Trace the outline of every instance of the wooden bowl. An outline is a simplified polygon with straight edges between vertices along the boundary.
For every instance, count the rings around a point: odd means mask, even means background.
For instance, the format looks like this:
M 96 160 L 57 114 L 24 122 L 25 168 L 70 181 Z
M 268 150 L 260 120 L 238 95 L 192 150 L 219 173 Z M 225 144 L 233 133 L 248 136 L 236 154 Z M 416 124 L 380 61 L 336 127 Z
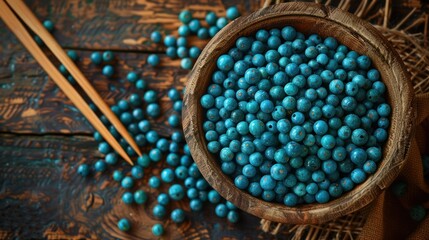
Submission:
M 261 218 L 277 222 L 299 224 L 312 224 L 321 223 L 342 216 L 360 209 L 368 204 L 396 178 L 404 164 L 412 133 L 415 110 L 412 103 L 413 97 L 413 91 L 404 66 L 399 56 L 385 38 L 370 24 L 344 11 L 318 4 L 302 3 L 288 3 L 276 5 L 261 9 L 249 15 L 238 19 L 229 24 L 216 35 L 203 50 L 190 75 L 187 85 L 184 99 L 183 120 L 184 132 L 192 154 L 202 174 L 213 188 L 217 190 L 222 196 L 243 210 Z M 384 147 L 383 158 L 376 173 L 371 176 L 364 182 L 339 198 L 324 204 L 309 204 L 293 207 L 288 207 L 282 204 L 263 201 L 235 187 L 233 181 L 221 171 L 219 163 L 216 156 L 208 152 L 202 126 L 204 112 L 199 102 L 200 98 L 205 92 L 211 80 L 211 76 L 216 67 L 216 59 L 232 47 L 238 37 L 251 35 L 259 29 L 281 28 L 287 25 L 291 25 L 304 34 L 317 33 L 323 37 L 332 36 L 348 47 L 371 58 L 376 68 L 380 71 L 382 79 L 388 90 L 388 100 L 392 107 L 391 125 L 388 140 Z

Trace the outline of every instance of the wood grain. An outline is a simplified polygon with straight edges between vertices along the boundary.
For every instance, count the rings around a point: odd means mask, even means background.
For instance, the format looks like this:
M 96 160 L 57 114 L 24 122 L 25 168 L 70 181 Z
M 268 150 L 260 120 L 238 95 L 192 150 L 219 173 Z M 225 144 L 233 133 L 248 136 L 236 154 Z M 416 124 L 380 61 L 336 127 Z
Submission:
M 265 8 L 237 20 L 223 29 L 211 40 L 202 53 L 192 71 L 187 85 L 184 102 L 183 124 L 186 138 L 193 156 L 205 178 L 223 197 L 232 202 L 243 210 L 256 216 L 276 222 L 299 224 L 322 223 L 358 210 L 370 203 L 378 194 L 390 185 L 399 173 L 404 163 L 410 142 L 415 115 L 415 111 L 412 101 L 414 96 L 413 91 L 406 69 L 399 56 L 394 50 L 389 43 L 374 27 L 358 18 L 341 10 L 316 4 L 296 3 L 288 3 Z M 304 34 L 318 33 L 322 37 L 334 36 L 338 41 L 352 49 L 371 58 L 374 65 L 380 72 L 383 81 L 386 85 L 388 90 L 388 100 L 392 108 L 391 126 L 389 132 L 389 139 L 384 147 L 383 160 L 380 164 L 376 173 L 342 197 L 324 204 L 308 204 L 295 207 L 288 207 L 283 204 L 273 203 L 264 201 L 236 188 L 232 180 L 223 173 L 214 155 L 208 152 L 202 126 L 204 115 L 200 102 L 200 98 L 205 92 L 211 80 L 211 76 L 216 66 L 216 59 L 235 44 L 235 40 L 240 36 L 249 35 L 262 28 L 282 27 L 286 25 L 291 25 Z
M 194 0 L 190 1 L 174 0 L 117 0 L 113 1 L 105 0 L 66 0 L 62 1 L 42 0 L 26 0 L 27 4 L 41 20 L 50 19 L 55 23 L 55 30 L 54 35 L 63 47 L 122 50 L 126 49 L 144 51 L 161 51 L 163 47 L 157 46 L 149 41 L 150 32 L 158 29 L 164 36 L 173 32 L 180 26 L 177 16 L 185 8 L 193 11 L 196 18 L 203 19 L 207 11 L 213 11 L 219 15 L 224 15 L 227 7 L 237 5 L 242 13 L 251 12 L 259 8 L 262 0 Z M 16 39 L 5 29 L 4 25 L 0 22 L 0 35 L 3 40 L 0 44 L 0 52 L 7 51 L 8 46 L 17 44 Z M 195 38 L 193 44 L 200 46 L 205 45 L 206 41 Z
M 9 239 L 16 237 L 27 239 L 39 239 L 43 237 L 53 239 L 78 238 L 99 239 L 124 238 L 129 239 L 148 239 L 152 238 L 150 231 L 152 225 L 160 221 L 154 218 L 151 213 L 151 208 L 154 204 L 157 191 L 149 189 L 146 184 L 147 179 L 153 174 L 158 174 L 158 167 L 149 168 L 143 181 L 139 181 L 137 188 L 147 190 L 149 194 L 149 202 L 143 206 L 127 206 L 122 203 L 120 198 L 124 190 L 118 187 L 117 183 L 111 180 L 110 174 L 113 170 L 109 169 L 107 174 L 97 174 L 87 178 L 83 178 L 77 175 L 76 170 L 79 164 L 85 162 L 93 163 L 101 156 L 96 149 L 96 145 L 91 137 L 61 136 L 24 136 L 0 134 L 0 202 L 0 234 Z M 269 239 L 273 238 L 259 230 L 259 219 L 247 214 L 242 213 L 240 223 L 232 225 L 214 215 L 214 205 L 207 204 L 202 213 L 191 213 L 186 201 L 179 204 L 173 203 L 168 209 L 179 206 L 186 211 L 187 220 L 181 224 L 175 224 L 164 220 L 166 227 L 165 239 L 207 239 L 211 237 L 216 239 L 238 237 L 242 239 Z M 119 219 L 126 216 L 131 220 L 133 230 L 128 234 L 124 234 L 117 229 L 116 224 Z M 122 164 L 114 169 L 129 168 L 127 164 Z M 165 187 L 161 191 L 166 192 Z
M 0 20 L 0 132 L 11 132 L 16 134 L 0 134 L 0 239 L 92 239 L 129 238 L 140 235 L 147 236 L 152 219 L 149 215 L 150 208 L 124 208 L 119 200 L 119 188 L 111 182 L 108 175 L 100 175 L 85 180 L 75 175 L 76 167 L 81 162 L 94 162 L 102 156 L 96 152 L 96 145 L 90 136 L 93 130 L 83 117 L 73 106 Z M 136 91 L 124 78 L 129 70 L 138 70 L 154 89 L 159 90 L 163 108 L 168 112 L 171 106 L 166 97 L 166 92 L 172 85 L 182 89 L 188 71 L 178 69 L 179 61 L 165 61 L 157 70 L 145 65 L 147 54 L 162 51 L 163 47 L 148 43 L 149 33 L 156 29 L 165 34 L 170 34 L 180 25 L 176 16 L 184 7 L 196 11 L 195 16 L 201 19 L 207 9 L 223 15 L 226 7 L 237 4 L 242 12 L 246 14 L 258 9 L 264 0 L 110 0 L 27 0 L 26 2 L 41 20 L 50 19 L 54 21 L 56 28 L 54 35 L 62 46 L 71 49 L 76 49 L 82 58 L 78 65 L 110 105 Z M 174 236 L 184 239 L 288 239 L 286 235 L 273 236 L 261 233 L 257 219 L 251 215 L 241 214 L 242 220 L 236 225 L 229 224 L 213 215 L 213 207 L 209 207 L 202 213 L 186 213 L 191 220 L 177 226 L 170 223 L 168 231 L 174 231 Z M 96 49 L 114 49 L 118 55 L 116 67 L 118 73 L 111 81 L 101 75 L 101 69 L 90 65 L 88 56 Z M 117 232 L 112 219 L 119 217 L 124 211 L 141 216 L 137 230 L 130 235 L 124 235 Z M 428 10 L 428 5 L 420 0 L 399 0 L 393 2 L 392 21 L 408 13 L 410 7 L 419 7 L 417 14 Z M 155 120 L 155 129 L 165 136 L 170 135 L 171 129 L 165 123 L 165 116 Z M 192 37 L 192 44 L 203 46 L 205 42 Z M 159 167 L 153 167 L 150 171 L 159 172 Z
M 43 71 L 29 54 L 21 48 L 17 47 L 15 53 L 0 60 L 0 76 L 4 76 L 0 81 L 0 126 L 0 132 L 47 134 L 45 133 L 89 134 L 93 133 L 92 127 L 64 94 Z M 147 54 L 123 52 L 116 52 L 115 76 L 110 80 L 101 74 L 101 68 L 90 63 L 90 51 L 76 51 L 81 58 L 77 65 L 106 102 L 111 105 L 137 91 L 135 87 L 126 80 L 127 73 L 132 70 L 140 74 L 148 82 L 149 87 L 158 91 L 163 111 L 168 112 L 171 107 L 171 103 L 166 94 L 169 88 L 176 87 L 182 90 L 188 72 L 179 68 L 180 60 L 173 61 L 161 54 L 161 66 L 154 68 L 146 64 Z M 159 127 L 166 130 L 165 115 L 156 120 L 161 123 Z

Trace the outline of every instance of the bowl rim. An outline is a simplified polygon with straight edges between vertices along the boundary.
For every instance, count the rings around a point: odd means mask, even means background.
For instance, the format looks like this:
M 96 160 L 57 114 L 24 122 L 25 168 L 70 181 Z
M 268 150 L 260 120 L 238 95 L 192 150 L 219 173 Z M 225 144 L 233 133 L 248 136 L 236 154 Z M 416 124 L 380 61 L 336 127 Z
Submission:
M 293 2 L 274 5 L 256 11 L 248 15 L 237 19 L 230 23 L 217 34 L 207 45 L 202 52 L 189 76 L 185 92 L 182 118 L 185 136 L 193 158 L 197 164 L 202 174 L 211 186 L 225 198 L 241 209 L 260 218 L 278 222 L 299 224 L 322 223 L 347 214 L 362 208 L 368 204 L 392 183 L 404 165 L 410 143 L 415 115 L 415 109 L 413 105 L 413 90 L 405 67 L 399 56 L 387 40 L 369 23 L 351 14 L 336 8 L 314 3 Z M 212 154 L 208 152 L 202 129 L 202 123 L 198 119 L 203 111 L 199 103 L 201 86 L 197 83 L 202 76 L 202 72 L 216 64 L 209 61 L 215 59 L 225 51 L 223 44 L 244 34 L 250 26 L 264 22 L 272 18 L 290 18 L 298 17 L 317 18 L 318 21 L 327 21 L 342 28 L 349 30 L 354 37 L 365 39 L 367 44 L 375 50 L 383 65 L 389 65 L 392 69 L 380 71 L 381 77 L 385 83 L 386 76 L 395 87 L 389 87 L 389 100 L 399 105 L 392 109 L 391 124 L 389 131 L 389 138 L 383 149 L 392 150 L 387 153 L 383 151 L 383 158 L 376 172 L 362 183 L 340 197 L 323 204 L 306 204 L 293 207 L 288 207 L 282 204 L 268 202 L 252 196 L 246 192 L 236 188 L 231 179 L 222 172 L 218 163 Z M 401 96 L 401 99 L 390 99 L 392 95 Z M 283 26 L 289 25 L 286 21 Z

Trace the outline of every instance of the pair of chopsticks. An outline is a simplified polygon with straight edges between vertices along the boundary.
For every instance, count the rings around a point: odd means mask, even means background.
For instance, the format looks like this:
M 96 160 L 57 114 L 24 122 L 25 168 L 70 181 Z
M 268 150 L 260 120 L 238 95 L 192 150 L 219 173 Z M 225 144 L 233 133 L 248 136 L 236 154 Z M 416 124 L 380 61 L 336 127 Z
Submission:
M 66 53 L 26 5 L 22 0 L 0 0 L 0 17 L 33 56 L 42 67 L 61 89 L 65 94 L 90 122 L 93 126 L 118 154 L 129 163 L 133 165 L 132 161 L 125 151 L 85 101 L 48 58 L 33 39 L 23 24 L 24 23 L 36 34 L 41 38 L 46 45 L 66 68 L 68 71 L 79 84 L 89 97 L 135 151 L 138 155 L 142 155 L 134 140 L 120 121 L 104 101 Z

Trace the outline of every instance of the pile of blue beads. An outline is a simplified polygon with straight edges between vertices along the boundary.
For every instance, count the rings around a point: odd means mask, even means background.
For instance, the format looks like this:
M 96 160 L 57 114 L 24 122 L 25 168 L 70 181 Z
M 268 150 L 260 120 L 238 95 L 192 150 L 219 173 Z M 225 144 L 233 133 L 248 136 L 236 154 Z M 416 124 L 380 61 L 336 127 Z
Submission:
M 152 120 L 161 116 L 161 108 L 157 102 L 159 93 L 148 88 L 146 81 L 138 77 L 138 73 L 130 72 L 127 76 L 127 80 L 135 85 L 137 91 L 129 96 L 128 100 L 122 99 L 115 105 L 111 106 L 112 111 L 117 115 L 133 137 L 138 145 L 145 153 L 137 158 L 136 165 L 132 167 L 125 164 L 118 166 L 123 161 L 119 156 L 103 139 L 98 132 L 93 133 L 95 140 L 99 142 L 98 148 L 99 152 L 105 155 L 104 159 L 97 160 L 93 166 L 86 164 L 81 164 L 76 171 L 83 176 L 89 176 L 92 169 L 96 172 L 106 172 L 109 166 L 114 166 L 115 170 L 111 173 L 113 180 L 119 183 L 124 190 L 122 197 L 122 202 L 127 205 L 144 205 L 148 200 L 148 192 L 141 189 L 132 190 L 138 185 L 138 181 L 147 180 L 147 188 L 151 189 L 151 192 L 159 190 L 155 205 L 152 209 L 152 215 L 162 221 L 167 215 L 168 206 L 180 201 L 188 202 L 190 210 L 197 212 L 203 210 L 204 203 L 216 204 L 215 214 L 221 218 L 227 218 L 228 222 L 236 223 L 239 218 L 238 210 L 233 204 L 224 200 L 215 190 L 211 188 L 201 174 L 190 153 L 189 148 L 184 139 L 181 126 L 182 97 L 180 92 L 174 88 L 170 89 L 166 94 L 172 102 L 173 112 L 167 118 L 167 122 L 173 130 L 170 138 L 163 138 L 152 126 Z M 111 132 L 117 139 L 130 156 L 136 156 L 135 152 L 119 134 L 103 115 L 101 119 Z M 180 208 L 174 208 L 170 213 L 170 219 L 176 223 L 182 223 L 185 219 L 185 211 Z M 118 228 L 124 231 L 131 229 L 131 223 L 128 219 L 124 218 L 118 222 Z M 164 166 L 159 175 L 153 175 L 146 177 L 145 171 L 147 168 L 147 174 L 152 174 L 152 167 L 160 165 Z M 154 235 L 163 234 L 164 230 L 162 224 L 155 224 L 152 229 Z
M 223 173 L 231 177 L 236 187 L 266 201 L 283 203 L 287 206 L 295 206 L 299 204 L 324 203 L 341 196 L 363 182 L 377 170 L 377 166 L 382 158 L 382 148 L 388 137 L 391 109 L 386 100 L 386 85 L 381 81 L 379 71 L 373 67 L 370 58 L 347 48 L 332 37 L 323 38 L 316 34 L 306 36 L 289 25 L 281 29 L 259 30 L 252 36 L 239 37 L 232 48 L 217 59 L 217 69 L 213 72 L 212 81 L 199 101 L 205 112 L 203 126 L 208 151 L 217 157 Z
M 201 53 L 201 49 L 196 46 L 189 46 L 188 39 L 193 35 L 203 40 L 211 38 L 214 36 L 231 21 L 240 16 L 238 9 L 235 5 L 226 10 L 226 17 L 219 17 L 212 11 L 206 12 L 205 21 L 201 21 L 193 17 L 191 10 L 183 10 L 178 17 L 182 25 L 177 29 L 178 37 L 172 35 L 168 35 L 163 38 L 161 33 L 157 31 L 152 32 L 150 37 L 153 43 L 159 43 L 163 42 L 166 47 L 166 55 L 171 59 L 181 58 L 181 68 L 189 70 L 192 69 L 194 62 Z M 151 65 L 156 67 L 159 63 L 159 57 L 155 54 L 151 54 L 146 61 Z

